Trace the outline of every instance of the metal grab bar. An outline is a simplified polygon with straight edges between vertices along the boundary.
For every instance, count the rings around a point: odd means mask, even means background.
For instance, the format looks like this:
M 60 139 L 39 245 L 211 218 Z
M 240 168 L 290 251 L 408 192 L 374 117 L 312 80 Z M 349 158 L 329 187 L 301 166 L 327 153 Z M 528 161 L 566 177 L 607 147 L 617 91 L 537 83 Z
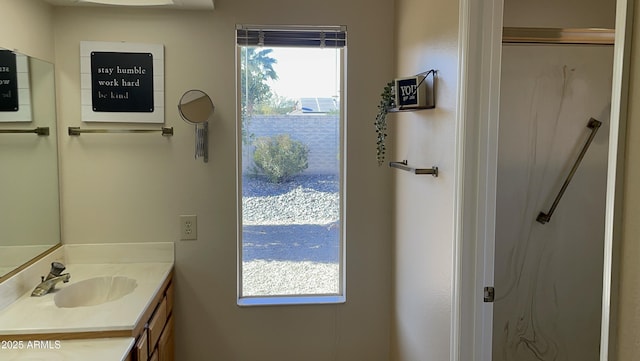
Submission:
M 161 136 L 173 136 L 173 127 L 168 128 L 164 127 L 160 129 L 82 129 L 79 127 L 68 127 L 68 136 L 79 136 L 83 133 L 142 133 L 161 132 Z
M 536 219 L 539 223 L 544 224 L 550 221 L 551 217 L 577 169 L 583 158 L 587 150 L 595 136 L 599 128 L 602 124 L 601 122 L 591 117 L 588 122 L 587 127 L 591 129 L 591 133 L 572 168 L 569 173 L 559 192 L 552 205 L 547 213 L 541 212 L 538 215 Z
M 50 132 L 49 127 L 38 127 L 34 129 L 0 129 L 0 134 L 4 133 L 5 134 L 29 133 L 33 133 L 38 135 L 39 136 L 49 136 Z
M 419 175 L 424 174 L 430 174 L 435 177 L 438 177 L 438 167 L 434 167 L 426 169 L 424 169 L 409 167 L 408 164 L 407 160 L 403 160 L 402 162 L 389 162 L 389 166 L 393 168 L 396 168 L 414 173 Z

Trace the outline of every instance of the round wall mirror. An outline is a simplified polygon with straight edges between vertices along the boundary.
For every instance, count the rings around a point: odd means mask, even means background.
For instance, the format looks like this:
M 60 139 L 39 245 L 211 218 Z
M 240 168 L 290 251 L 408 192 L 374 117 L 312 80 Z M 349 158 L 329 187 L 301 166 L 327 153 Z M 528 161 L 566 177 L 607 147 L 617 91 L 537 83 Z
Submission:
M 178 107 L 181 117 L 186 121 L 193 124 L 198 124 L 207 122 L 213 113 L 215 107 L 210 97 L 204 92 L 200 90 L 189 90 L 183 94 L 179 102 Z
M 180 115 L 187 123 L 195 125 L 195 158 L 204 157 L 204 162 L 208 162 L 208 121 L 213 114 L 215 107 L 210 97 L 204 92 L 200 90 L 189 90 L 183 94 L 178 104 L 178 108 Z

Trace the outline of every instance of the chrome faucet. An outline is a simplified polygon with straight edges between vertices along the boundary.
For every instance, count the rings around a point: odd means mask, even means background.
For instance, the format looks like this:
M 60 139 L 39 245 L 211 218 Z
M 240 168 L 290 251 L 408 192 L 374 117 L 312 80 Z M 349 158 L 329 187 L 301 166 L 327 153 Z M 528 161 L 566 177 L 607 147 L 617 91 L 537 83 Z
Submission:
M 51 269 L 47 277 L 43 276 L 41 278 L 41 283 L 38 285 L 36 287 L 30 296 L 42 296 L 50 292 L 54 288 L 57 283 L 61 282 L 65 283 L 69 282 L 70 277 L 70 273 L 61 274 L 62 271 L 64 271 L 65 267 L 62 263 L 58 262 L 53 262 L 51 265 Z

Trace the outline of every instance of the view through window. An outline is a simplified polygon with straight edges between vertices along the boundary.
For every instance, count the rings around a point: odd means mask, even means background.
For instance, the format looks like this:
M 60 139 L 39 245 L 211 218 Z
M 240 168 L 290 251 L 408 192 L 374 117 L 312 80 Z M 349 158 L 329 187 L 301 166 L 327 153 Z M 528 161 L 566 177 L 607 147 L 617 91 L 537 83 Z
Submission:
M 273 296 L 338 296 L 343 294 L 343 250 L 342 193 L 343 175 L 341 102 L 343 49 L 332 48 L 245 46 L 239 45 L 241 100 L 241 225 L 239 293 L 241 298 Z

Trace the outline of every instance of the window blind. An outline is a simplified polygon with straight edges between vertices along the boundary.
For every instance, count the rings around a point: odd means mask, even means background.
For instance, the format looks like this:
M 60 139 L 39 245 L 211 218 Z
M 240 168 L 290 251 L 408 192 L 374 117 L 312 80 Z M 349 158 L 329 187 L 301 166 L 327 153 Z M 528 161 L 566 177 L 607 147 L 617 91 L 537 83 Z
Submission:
M 301 28 L 297 27 L 265 28 L 254 26 L 239 25 L 236 30 L 237 32 L 237 45 L 248 46 L 258 46 L 275 47 L 279 46 L 294 47 L 321 47 L 341 48 L 346 46 L 346 27 L 317 27 Z

